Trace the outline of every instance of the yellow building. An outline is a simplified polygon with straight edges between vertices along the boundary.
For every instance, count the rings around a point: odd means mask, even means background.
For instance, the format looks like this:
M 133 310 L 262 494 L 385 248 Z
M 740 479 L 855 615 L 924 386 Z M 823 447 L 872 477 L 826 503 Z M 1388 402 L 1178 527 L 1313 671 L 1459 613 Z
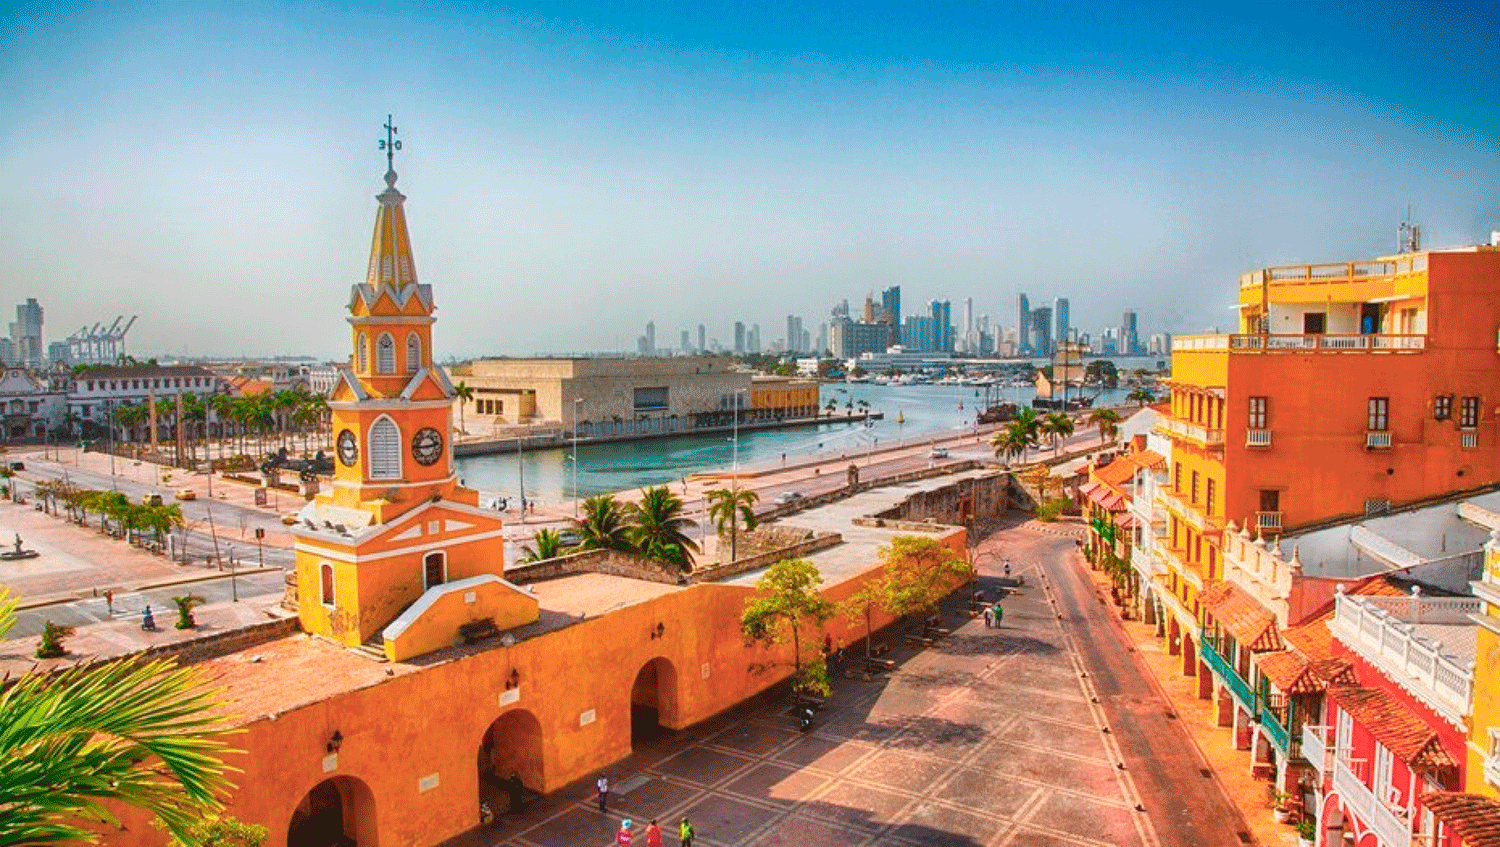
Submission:
M 1465 791 L 1500 799 L 1500 530 L 1494 530 L 1485 548 L 1485 564 L 1481 581 L 1472 584 L 1473 592 L 1484 604 L 1484 615 L 1474 617 L 1480 626 L 1477 633 L 1474 675 L 1474 694 L 1465 777 Z
M 786 417 L 801 417 L 816 416 L 819 411 L 819 385 L 816 380 L 801 379 L 773 376 L 756 376 L 751 380 L 749 405 L 751 417 L 762 420 Z
M 512 626 L 537 619 L 536 602 L 501 579 L 504 567 L 502 523 L 495 514 L 477 507 L 477 493 L 458 485 L 448 445 L 454 390 L 443 370 L 432 361 L 431 336 L 435 307 L 431 287 L 418 282 L 395 172 L 388 170 L 376 220 L 365 283 L 353 286 L 348 305 L 352 356 L 339 370 L 339 380 L 329 401 L 337 459 L 332 491 L 320 494 L 301 511 L 294 531 L 300 620 L 304 629 L 352 647 L 377 639 L 390 658 L 449 645 L 464 624 L 483 619 Z

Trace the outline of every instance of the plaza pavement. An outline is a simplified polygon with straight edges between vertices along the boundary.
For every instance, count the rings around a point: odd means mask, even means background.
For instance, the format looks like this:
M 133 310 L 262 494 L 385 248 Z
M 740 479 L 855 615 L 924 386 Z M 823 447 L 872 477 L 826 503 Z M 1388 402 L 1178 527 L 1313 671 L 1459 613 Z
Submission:
M 952 635 L 919 652 L 903 643 L 897 631 L 884 634 L 901 666 L 889 676 L 872 682 L 836 677 L 832 696 L 809 732 L 799 732 L 782 696 L 767 695 L 699 725 L 649 745 L 607 770 L 615 786 L 608 814 L 597 812 L 591 777 L 536 801 L 520 816 L 507 816 L 450 842 L 455 847 L 578 847 L 611 844 L 623 816 L 636 820 L 636 844 L 644 844 L 643 826 L 653 816 L 662 822 L 668 846 L 677 844 L 675 823 L 684 813 L 692 819 L 701 845 L 931 845 L 1041 847 L 1045 845 L 1108 845 L 1122 847 L 1199 843 L 1159 838 L 1151 817 L 1135 810 L 1140 799 L 1107 726 L 1107 717 L 1081 678 L 1079 649 L 1037 579 L 1036 565 L 1016 561 L 1028 583 L 1006 598 L 1003 627 L 994 631 L 953 611 L 967 607 L 960 599 L 948 603 Z M 1072 540 L 1013 528 L 988 539 L 983 548 L 1007 553 L 1018 533 L 1051 540 L 1048 556 L 1071 549 Z M 999 588 L 998 578 L 987 572 L 980 584 L 992 596 Z M 985 571 L 999 570 L 999 557 L 991 556 Z

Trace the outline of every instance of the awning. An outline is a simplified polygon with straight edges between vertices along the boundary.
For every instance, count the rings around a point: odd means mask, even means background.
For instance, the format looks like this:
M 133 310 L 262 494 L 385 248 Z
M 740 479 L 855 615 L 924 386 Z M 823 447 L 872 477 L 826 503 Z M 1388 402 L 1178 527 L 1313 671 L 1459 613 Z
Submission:
M 1396 756 L 1413 768 L 1428 771 L 1456 768 L 1458 764 L 1442 746 L 1438 734 L 1412 711 L 1381 690 L 1357 687 L 1335 686 L 1330 688 L 1328 696 Z
M 1281 650 L 1283 646 L 1278 634 L 1274 615 L 1259 604 L 1256 600 L 1233 583 L 1220 583 L 1204 591 L 1200 596 L 1200 601 L 1212 619 L 1242 645 L 1255 652 Z
M 1438 791 L 1425 794 L 1420 798 L 1421 805 L 1428 810 L 1452 833 L 1457 835 L 1466 847 L 1500 847 L 1500 800 L 1479 795 L 1459 792 Z

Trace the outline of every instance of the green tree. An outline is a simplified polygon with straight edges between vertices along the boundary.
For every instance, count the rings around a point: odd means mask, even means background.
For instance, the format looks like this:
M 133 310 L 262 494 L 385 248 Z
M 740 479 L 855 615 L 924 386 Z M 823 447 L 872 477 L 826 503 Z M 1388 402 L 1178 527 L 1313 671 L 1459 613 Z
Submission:
M 465 405 L 473 400 L 475 393 L 475 389 L 467 385 L 465 381 L 460 381 L 454 388 L 454 395 L 459 401 L 460 422 L 459 427 L 460 434 L 466 434 L 464 422 L 464 415 Z
M 1116 366 L 1112 361 L 1105 359 L 1097 359 L 1089 362 L 1085 367 L 1085 380 L 1090 383 L 1099 385 L 1105 388 L 1117 388 L 1119 374 Z
M 206 602 L 205 598 L 197 595 L 187 594 L 188 595 L 174 596 L 170 598 L 177 608 L 178 618 L 174 628 L 181 629 L 189 629 L 196 627 L 196 623 L 192 608 Z
M 797 690 L 814 691 L 826 695 L 829 689 L 826 669 L 812 642 L 808 657 L 803 655 L 802 627 L 811 621 L 820 627 L 836 612 L 836 605 L 824 598 L 818 590 L 822 580 L 816 567 L 804 558 L 783 559 L 772 565 L 756 583 L 756 593 L 747 604 L 741 619 L 741 631 L 749 642 L 770 645 L 783 643 L 790 637 L 793 647 L 794 686 Z
M 1047 414 L 1040 424 L 1040 432 L 1051 440 L 1054 450 L 1054 457 L 1059 452 L 1061 440 L 1073 434 L 1074 426 L 1072 418 L 1063 412 L 1052 412 Z
M 575 522 L 582 540 L 579 546 L 584 550 L 595 549 L 634 551 L 629 536 L 629 526 L 626 521 L 625 511 L 612 495 L 602 494 L 586 498 L 581 505 L 583 515 Z
M 1148 388 L 1142 387 L 1136 387 L 1127 396 L 1127 400 L 1137 402 L 1138 406 L 1141 407 L 1155 402 L 1155 396 Z
M 1095 427 L 1099 430 L 1101 440 L 1112 442 L 1118 433 L 1118 426 L 1121 419 L 1118 413 L 1111 408 L 1094 409 L 1089 415 L 1088 424 Z
M 738 528 L 742 524 L 747 532 L 755 529 L 756 521 L 753 506 L 758 500 L 758 495 L 752 490 L 735 488 L 710 490 L 706 494 L 708 518 L 715 521 L 716 529 L 721 534 L 727 525 L 730 532 L 731 551 L 730 562 L 737 560 L 737 542 Z
M 44 621 L 44 625 L 35 654 L 36 658 L 58 658 L 66 656 L 66 650 L 63 644 L 63 639 L 73 634 L 75 630 L 70 626 L 59 625 L 50 620 Z
M 682 515 L 684 503 L 665 486 L 647 488 L 640 501 L 629 511 L 630 537 L 632 544 L 650 558 L 669 563 L 684 571 L 691 570 L 693 553 L 699 549 L 686 532 L 693 522 Z
M 206 686 L 195 668 L 178 668 L 172 661 L 129 660 L 78 665 L 54 674 L 24 673 L 0 690 L 0 811 L 0 844 L 95 843 L 100 836 L 84 826 L 90 822 L 117 823 L 108 806 L 119 802 L 153 813 L 184 847 L 207 847 L 193 827 L 219 806 L 217 795 L 229 786 L 220 756 L 228 749 L 218 737 L 226 728 L 215 715 L 223 709 L 219 692 Z M 13 626 L 16 600 L 0 588 L 0 639 Z
M 523 553 L 522 562 L 539 562 L 558 557 L 563 552 L 563 547 L 560 534 L 556 531 L 549 529 L 540 529 L 533 538 L 533 544 L 523 547 Z
M 953 590 L 955 585 L 972 577 L 974 568 L 963 557 L 935 538 L 924 536 L 896 536 L 889 547 L 880 549 L 880 557 L 885 567 L 883 608 L 897 615 L 930 614 L 944 596 Z

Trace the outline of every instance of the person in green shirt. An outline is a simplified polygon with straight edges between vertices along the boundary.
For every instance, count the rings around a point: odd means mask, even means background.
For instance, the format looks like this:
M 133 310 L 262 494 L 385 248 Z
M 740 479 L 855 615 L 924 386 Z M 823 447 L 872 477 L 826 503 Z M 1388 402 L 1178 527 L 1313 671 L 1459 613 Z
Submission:
M 694 835 L 694 829 L 688 818 L 685 815 L 681 820 L 679 827 L 679 836 L 682 847 L 692 847 Z

